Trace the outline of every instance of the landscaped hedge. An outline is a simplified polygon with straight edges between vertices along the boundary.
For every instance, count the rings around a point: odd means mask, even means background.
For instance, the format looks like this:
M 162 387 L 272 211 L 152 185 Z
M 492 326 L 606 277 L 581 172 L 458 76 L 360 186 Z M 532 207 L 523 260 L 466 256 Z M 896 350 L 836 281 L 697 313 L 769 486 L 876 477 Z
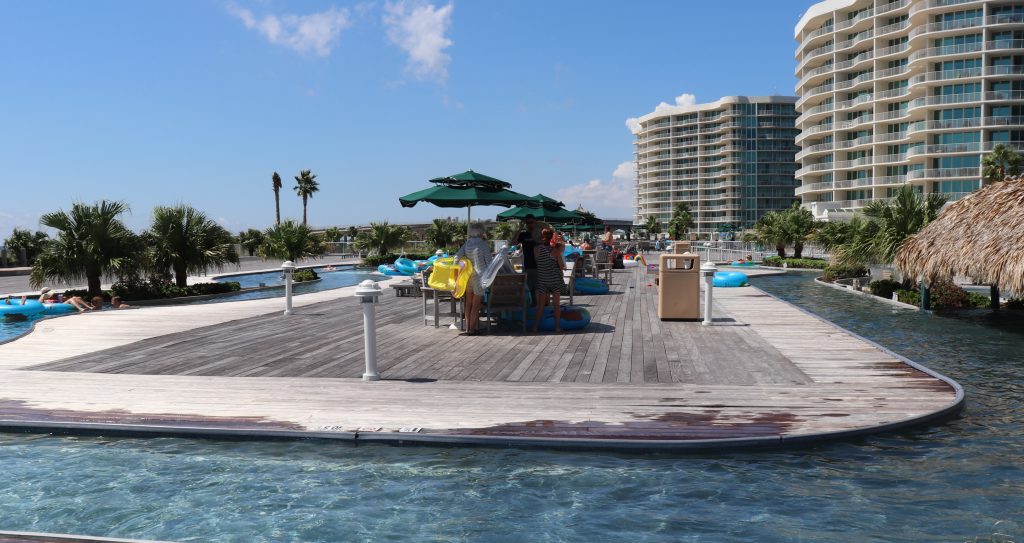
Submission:
M 970 305 L 975 307 L 982 308 L 989 308 L 991 305 L 991 297 L 984 295 L 972 292 L 968 292 L 968 300 Z
M 898 301 L 909 305 L 920 306 L 921 300 L 919 291 L 917 290 L 900 289 L 896 291 Z
M 783 258 L 776 256 L 769 256 L 762 260 L 761 265 L 775 267 L 782 267 L 784 262 L 790 268 L 824 269 L 828 266 L 828 262 L 824 259 L 810 258 Z
M 310 269 L 302 269 L 297 271 L 293 275 L 293 281 L 298 282 L 304 282 L 316 280 L 320 278 L 314 270 Z
M 109 291 L 113 295 L 120 296 L 123 300 L 128 301 L 163 299 L 227 293 L 240 290 L 240 283 L 234 282 L 200 283 L 183 287 L 168 283 L 155 283 L 147 281 L 135 284 L 114 283 Z
M 883 279 L 879 280 L 873 281 L 869 284 L 869 290 L 873 295 L 888 299 L 891 299 L 893 293 L 903 288 L 903 284 L 901 282 L 889 279 Z
M 401 257 L 399 255 L 390 254 L 382 256 L 367 256 L 362 259 L 362 266 L 376 267 L 382 264 L 393 264 L 396 259 Z M 434 255 L 434 253 L 406 253 L 403 257 L 413 260 L 425 260 Z
M 837 265 L 836 264 L 825 267 L 821 279 L 827 282 L 833 282 L 839 279 L 862 277 L 869 274 L 868 270 L 862 266 L 855 266 Z

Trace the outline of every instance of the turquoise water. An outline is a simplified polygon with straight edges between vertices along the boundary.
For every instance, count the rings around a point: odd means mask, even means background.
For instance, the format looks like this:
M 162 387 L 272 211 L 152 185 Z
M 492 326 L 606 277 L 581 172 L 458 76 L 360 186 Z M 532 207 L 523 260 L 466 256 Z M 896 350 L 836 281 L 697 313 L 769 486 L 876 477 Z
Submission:
M 328 272 L 320 268 L 315 269 L 321 277 L 321 281 L 304 284 L 296 284 L 293 291 L 297 295 L 355 285 L 365 279 L 380 280 L 381 276 L 350 267 L 340 267 L 336 270 Z M 238 281 L 242 287 L 255 287 L 261 284 L 270 285 L 283 284 L 280 272 L 259 274 L 248 274 L 224 278 L 217 281 Z M 284 295 L 284 288 L 240 293 L 235 295 L 219 297 L 194 303 L 216 303 L 275 297 L 280 297 Z M 38 317 L 27 321 L 15 322 L 7 322 L 0 317 L 0 343 L 12 340 L 24 334 L 30 330 L 33 322 L 42 318 Z
M 275 443 L 79 438 L 0 434 L 0 464 L 6 469 L 0 488 L 0 529 L 85 533 L 96 535 L 204 542 L 470 541 L 787 542 L 961 542 L 989 534 L 996 520 L 1011 521 L 1006 529 L 1020 537 L 1024 532 L 1013 523 L 1024 521 L 1024 431 L 1021 420 L 1024 385 L 1024 338 L 1019 325 L 976 322 L 901 311 L 812 284 L 808 275 L 755 278 L 754 283 L 952 377 L 967 388 L 969 406 L 962 417 L 940 427 L 805 450 L 677 457 L 478 449 L 401 448 L 300 442 Z

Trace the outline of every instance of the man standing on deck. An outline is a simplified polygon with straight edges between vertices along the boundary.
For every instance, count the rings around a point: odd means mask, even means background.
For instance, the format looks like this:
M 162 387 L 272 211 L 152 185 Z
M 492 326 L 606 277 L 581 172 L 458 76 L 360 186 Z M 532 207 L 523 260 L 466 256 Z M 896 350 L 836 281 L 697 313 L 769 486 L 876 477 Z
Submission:
M 517 242 L 523 255 L 523 267 L 526 274 L 528 290 L 531 294 L 536 291 L 537 283 L 537 265 L 534 253 L 534 247 L 541 241 L 540 232 L 545 228 L 551 228 L 548 224 L 542 221 L 537 221 L 533 214 L 527 214 L 524 219 L 524 230 L 520 232 L 517 238 Z

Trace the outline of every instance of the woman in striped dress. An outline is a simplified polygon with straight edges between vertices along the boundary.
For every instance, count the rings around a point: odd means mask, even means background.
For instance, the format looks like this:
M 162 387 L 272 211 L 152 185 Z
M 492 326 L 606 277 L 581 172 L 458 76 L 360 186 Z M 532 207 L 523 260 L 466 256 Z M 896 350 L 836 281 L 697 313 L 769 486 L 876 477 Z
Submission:
M 560 297 L 562 293 L 568 293 L 558 261 L 558 255 L 554 254 L 551 247 L 551 243 L 554 233 L 552 229 L 545 228 L 541 233 L 541 241 L 534 248 L 537 267 L 537 285 L 535 293 L 536 310 L 534 320 L 533 331 L 536 332 L 543 314 L 544 309 L 550 295 L 554 313 L 554 332 L 561 332 L 560 323 L 561 310 L 560 305 Z

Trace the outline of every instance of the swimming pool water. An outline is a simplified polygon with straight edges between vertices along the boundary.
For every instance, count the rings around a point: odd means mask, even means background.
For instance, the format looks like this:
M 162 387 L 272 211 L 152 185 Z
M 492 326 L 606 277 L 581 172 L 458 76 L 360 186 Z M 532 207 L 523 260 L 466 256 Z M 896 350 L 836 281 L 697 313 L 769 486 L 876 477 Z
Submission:
M 675 457 L 480 449 L 362 447 L 316 442 L 222 442 L 175 439 L 100 439 L 0 434 L 0 529 L 85 533 L 95 535 L 205 542 L 463 541 L 810 542 L 960 542 L 989 534 L 995 521 L 1009 521 L 1003 530 L 1021 536 L 1017 523 L 1024 521 L 1024 429 L 1020 426 L 1024 378 L 1023 336 L 1016 325 L 955 319 L 905 311 L 815 285 L 808 275 L 752 278 L 754 284 L 959 380 L 968 392 L 968 407 L 962 417 L 939 427 L 803 450 Z

